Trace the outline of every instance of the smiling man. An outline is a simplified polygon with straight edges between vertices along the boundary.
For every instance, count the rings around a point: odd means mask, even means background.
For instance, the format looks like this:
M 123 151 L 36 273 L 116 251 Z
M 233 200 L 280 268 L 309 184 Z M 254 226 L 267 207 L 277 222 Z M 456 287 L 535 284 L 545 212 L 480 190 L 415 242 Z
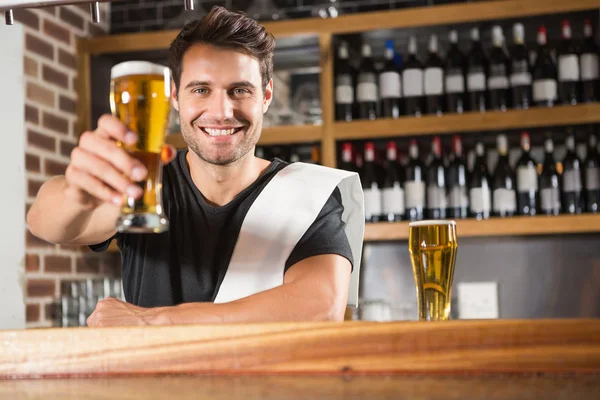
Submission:
M 356 174 L 303 163 L 288 164 L 276 158 L 270 161 L 255 157 L 254 151 L 261 134 L 263 116 L 272 101 L 274 39 L 260 24 L 245 16 L 216 6 L 205 18 L 187 24 L 171 45 L 169 63 L 173 78 L 172 93 L 173 105 L 179 112 L 183 137 L 188 147 L 166 160 L 163 176 L 163 205 L 170 224 L 169 231 L 158 234 L 117 234 L 115 226 L 122 194 L 131 189 L 132 182 L 142 179 L 146 172 L 138 162 L 115 144 L 117 140 L 136 142 L 137 138 L 117 119 L 108 115 L 101 117 L 95 132 L 85 132 L 73 152 L 65 176 L 55 177 L 43 185 L 28 215 L 29 227 L 33 234 L 49 242 L 88 245 L 95 251 L 105 251 L 112 240 L 116 240 L 122 254 L 123 284 L 127 302 L 110 298 L 100 301 L 88 321 L 89 326 L 242 322 L 342 320 L 347 302 L 356 302 L 364 223 L 362 193 Z

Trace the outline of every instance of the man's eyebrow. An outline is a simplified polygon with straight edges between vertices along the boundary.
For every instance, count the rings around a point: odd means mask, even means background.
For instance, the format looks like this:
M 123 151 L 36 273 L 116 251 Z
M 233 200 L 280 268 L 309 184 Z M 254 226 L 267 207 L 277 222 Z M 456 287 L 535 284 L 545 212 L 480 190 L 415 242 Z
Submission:
M 239 82 L 234 82 L 230 84 L 230 87 L 244 87 L 254 89 L 256 89 L 256 86 L 250 82 L 248 81 L 237 81 Z
M 184 87 L 187 89 L 194 87 L 201 86 L 210 86 L 212 82 L 208 81 L 203 81 L 193 80 L 195 81 L 191 81 Z

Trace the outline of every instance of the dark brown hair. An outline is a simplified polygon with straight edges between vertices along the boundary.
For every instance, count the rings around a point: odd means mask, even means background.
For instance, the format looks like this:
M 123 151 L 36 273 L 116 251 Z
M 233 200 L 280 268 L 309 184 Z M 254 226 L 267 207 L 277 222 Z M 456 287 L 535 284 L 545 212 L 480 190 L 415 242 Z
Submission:
M 179 90 L 182 68 L 182 60 L 187 50 L 193 45 L 199 43 L 204 43 L 241 52 L 258 60 L 260 64 L 263 91 L 271 79 L 273 72 L 273 57 L 275 46 L 275 39 L 266 29 L 255 20 L 239 12 L 230 11 L 220 6 L 214 6 L 208 14 L 199 20 L 192 21 L 185 25 L 183 29 L 172 43 L 169 50 L 169 63 L 177 91 Z

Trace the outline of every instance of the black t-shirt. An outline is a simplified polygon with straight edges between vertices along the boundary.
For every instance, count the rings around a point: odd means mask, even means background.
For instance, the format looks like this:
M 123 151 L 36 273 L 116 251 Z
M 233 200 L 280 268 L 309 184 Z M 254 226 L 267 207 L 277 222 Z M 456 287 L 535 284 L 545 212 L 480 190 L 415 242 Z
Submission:
M 118 233 L 106 242 L 90 246 L 92 250 L 99 252 L 104 251 L 115 237 L 122 256 L 123 287 L 126 300 L 135 305 L 146 307 L 171 306 L 191 302 L 212 302 L 215 298 L 228 266 L 244 219 L 250 207 L 263 189 L 278 172 L 289 164 L 279 159 L 273 159 L 267 170 L 251 185 L 240 193 L 229 203 L 218 208 L 208 204 L 192 180 L 186 160 L 187 150 L 179 151 L 176 159 L 163 169 L 163 206 L 170 223 L 170 230 L 159 234 L 124 234 Z M 326 254 L 338 254 L 353 262 L 351 249 L 344 230 L 345 224 L 342 219 L 343 208 L 340 191 L 336 188 L 316 219 L 294 248 L 286 262 L 285 271 L 297 262 L 312 256 Z

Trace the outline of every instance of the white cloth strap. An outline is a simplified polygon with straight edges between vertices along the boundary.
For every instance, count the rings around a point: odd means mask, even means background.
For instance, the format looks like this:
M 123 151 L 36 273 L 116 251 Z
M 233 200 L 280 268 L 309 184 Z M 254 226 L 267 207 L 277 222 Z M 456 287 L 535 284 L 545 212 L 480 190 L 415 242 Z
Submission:
M 250 208 L 243 222 L 229 265 L 214 302 L 219 303 L 229 302 L 261 292 L 282 285 L 286 261 L 296 245 L 317 217 L 336 187 L 340 190 L 344 208 L 342 219 L 345 223 L 345 232 L 351 248 L 354 263 L 348 295 L 348 304 L 355 307 L 358 305 L 359 272 L 361 261 L 364 232 L 364 209 L 363 194 L 359 177 L 356 173 L 305 163 L 293 163 L 280 170 L 265 187 Z

